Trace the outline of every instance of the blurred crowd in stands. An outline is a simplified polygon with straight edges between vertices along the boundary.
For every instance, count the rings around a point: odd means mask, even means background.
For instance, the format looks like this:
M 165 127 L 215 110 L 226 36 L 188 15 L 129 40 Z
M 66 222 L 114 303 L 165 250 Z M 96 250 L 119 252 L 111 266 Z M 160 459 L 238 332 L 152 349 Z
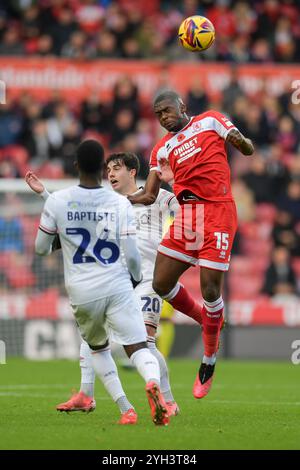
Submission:
M 217 60 L 244 63 L 252 62 L 263 63 L 276 61 L 285 62 L 300 61 L 300 24 L 299 19 L 300 9 L 298 0 L 173 0 L 152 0 L 144 3 L 139 0 L 9 0 L 1 0 L 0 5 L 0 54 L 18 56 L 26 54 L 40 56 L 59 56 L 76 60 L 87 60 L 97 58 L 126 58 L 130 59 L 153 58 L 195 60 Z M 217 31 L 216 46 L 203 55 L 187 54 L 177 46 L 177 30 L 181 20 L 195 14 L 207 16 L 213 23 Z
M 256 150 L 254 157 L 243 157 L 233 149 L 229 149 L 229 158 L 232 171 L 233 191 L 237 204 L 240 224 L 234 249 L 228 284 L 232 299 L 256 299 L 258 295 L 285 297 L 300 294 L 300 105 L 291 102 L 291 88 L 277 98 L 265 90 L 257 96 L 247 97 L 240 87 L 233 64 L 251 62 L 297 62 L 300 58 L 300 3 L 292 0 L 236 1 L 154 1 L 143 3 L 135 0 L 105 1 L 82 0 L 0 1 L 0 55 L 22 56 L 26 55 L 54 55 L 77 60 L 91 60 L 95 58 L 151 58 L 232 61 L 232 78 L 220 101 L 212 103 L 197 80 L 185 97 L 190 116 L 211 108 L 217 109 L 228 115 L 242 133 L 253 140 Z M 58 92 L 54 91 L 50 99 L 42 103 L 25 91 L 17 101 L 7 100 L 6 104 L 0 106 L 0 178 L 22 178 L 29 167 L 42 178 L 60 178 L 77 176 L 73 164 L 75 148 L 83 138 L 93 137 L 101 140 L 107 151 L 129 151 L 138 154 L 141 164 L 140 178 L 147 178 L 150 151 L 161 134 L 161 130 L 150 108 L 140 101 L 138 90 L 130 76 L 121 76 L 114 87 L 112 100 L 105 103 L 95 91 L 83 102 L 70 106 Z M 46 290 L 54 285 L 61 291 L 62 279 L 58 274 L 58 258 L 28 261 L 23 252 L 29 247 L 32 251 L 37 219 L 0 216 L 0 290 L 23 289 Z M 184 53 L 176 44 L 176 30 L 181 19 L 195 13 L 206 14 L 218 28 L 217 45 L 203 56 Z

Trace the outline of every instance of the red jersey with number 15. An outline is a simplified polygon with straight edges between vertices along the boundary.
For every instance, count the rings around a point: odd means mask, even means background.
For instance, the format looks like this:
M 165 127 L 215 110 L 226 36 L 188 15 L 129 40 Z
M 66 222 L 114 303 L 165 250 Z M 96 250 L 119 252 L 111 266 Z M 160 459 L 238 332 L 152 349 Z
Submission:
M 180 194 L 185 190 L 189 190 L 197 196 L 206 200 L 215 202 L 232 201 L 233 199 L 231 191 L 230 178 L 230 171 L 225 148 L 225 141 L 229 131 L 235 127 L 228 119 L 227 117 L 216 111 L 211 110 L 191 118 L 188 124 L 182 129 L 176 133 L 168 132 L 156 145 L 151 153 L 150 162 L 150 170 L 160 171 L 162 166 L 168 161 L 174 175 L 174 184 L 173 189 L 177 198 L 180 199 Z

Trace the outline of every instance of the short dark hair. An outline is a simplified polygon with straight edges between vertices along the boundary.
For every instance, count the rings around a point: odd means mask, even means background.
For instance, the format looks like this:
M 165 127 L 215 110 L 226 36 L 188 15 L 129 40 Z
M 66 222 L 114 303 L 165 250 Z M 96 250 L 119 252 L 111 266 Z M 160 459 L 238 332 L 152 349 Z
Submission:
M 76 160 L 78 164 L 78 169 L 86 174 L 92 174 L 99 173 L 103 169 L 104 159 L 104 150 L 102 145 L 98 141 L 90 139 L 82 142 L 78 147 L 76 153 Z
M 164 100 L 168 99 L 172 101 L 177 101 L 182 102 L 182 98 L 175 91 L 169 90 L 165 90 L 165 91 L 161 93 L 155 97 L 153 105 L 155 106 L 155 105 Z
M 135 169 L 136 171 L 136 176 L 137 176 L 140 170 L 140 163 L 138 158 L 136 154 L 129 152 L 118 152 L 120 153 L 116 153 L 110 154 L 106 161 L 106 165 L 112 161 L 115 162 L 119 162 L 126 166 L 127 169 L 130 170 Z

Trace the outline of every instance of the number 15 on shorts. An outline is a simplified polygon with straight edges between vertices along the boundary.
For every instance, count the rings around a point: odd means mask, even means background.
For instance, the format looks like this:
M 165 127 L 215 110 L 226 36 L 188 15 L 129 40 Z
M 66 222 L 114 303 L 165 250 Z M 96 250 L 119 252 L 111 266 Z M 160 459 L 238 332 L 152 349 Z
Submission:
M 218 232 L 214 232 L 214 236 L 216 237 L 216 247 L 217 249 L 226 251 L 229 247 L 229 234 L 227 233 Z

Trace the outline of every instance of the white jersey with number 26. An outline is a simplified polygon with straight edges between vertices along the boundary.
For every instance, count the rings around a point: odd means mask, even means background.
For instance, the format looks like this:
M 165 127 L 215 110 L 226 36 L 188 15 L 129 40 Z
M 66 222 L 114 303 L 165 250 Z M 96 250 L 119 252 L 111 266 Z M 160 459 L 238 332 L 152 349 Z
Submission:
M 87 189 L 81 186 L 73 186 L 69 188 L 54 192 L 47 198 L 41 218 L 40 229 L 49 234 L 59 233 L 61 244 L 63 249 L 65 284 L 72 305 L 79 305 L 132 289 L 129 272 L 126 266 L 122 263 L 120 253 L 120 239 L 129 235 L 135 235 L 136 231 L 135 218 L 132 207 L 127 198 L 104 188 Z

